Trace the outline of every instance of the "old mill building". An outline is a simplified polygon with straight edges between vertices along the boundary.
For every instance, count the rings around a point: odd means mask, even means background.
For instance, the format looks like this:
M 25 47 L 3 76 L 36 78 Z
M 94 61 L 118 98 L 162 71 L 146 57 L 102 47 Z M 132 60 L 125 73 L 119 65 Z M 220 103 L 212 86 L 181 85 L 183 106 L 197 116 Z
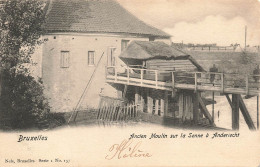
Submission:
M 105 95 L 116 96 L 116 90 L 105 82 L 105 66 L 123 66 L 126 64 L 119 59 L 120 53 L 133 41 L 161 41 L 170 44 L 170 35 L 160 30 L 146 24 L 127 11 L 115 1 L 75 0 L 71 1 L 67 0 L 55 0 L 48 3 L 47 18 L 45 28 L 47 32 L 42 38 L 49 40 L 42 45 L 41 54 L 38 59 L 39 65 L 37 73 L 41 76 L 45 86 L 45 91 L 54 112 L 61 111 L 61 112 L 73 110 L 80 98 L 95 69 L 96 69 L 96 75 L 92 80 L 84 101 L 81 107 L 97 108 L 100 93 Z
M 164 32 L 145 23 L 130 13 L 113 0 L 56 0 L 48 2 L 46 10 L 47 19 L 44 26 L 46 31 L 42 38 L 47 40 L 36 53 L 38 65 L 34 71 L 42 78 L 45 88 L 45 92 L 53 112 L 67 112 L 83 110 L 88 108 L 99 109 L 97 118 L 113 120 L 123 118 L 121 113 L 136 116 L 137 111 L 143 114 L 143 119 L 151 119 L 151 115 L 163 118 L 173 118 L 182 122 L 189 121 L 197 123 L 204 119 L 210 126 L 215 126 L 214 120 L 206 107 L 205 102 L 201 96 L 201 92 L 206 91 L 218 92 L 226 96 L 229 103 L 232 107 L 232 129 L 239 129 L 239 109 L 240 109 L 250 129 L 256 129 L 241 97 L 242 94 L 257 96 L 259 92 L 259 85 L 253 76 L 248 76 L 237 82 L 231 74 L 217 73 L 208 73 L 188 54 L 171 46 L 171 36 Z M 70 118 L 78 116 L 73 114 Z M 232 94 L 231 100 L 228 94 Z

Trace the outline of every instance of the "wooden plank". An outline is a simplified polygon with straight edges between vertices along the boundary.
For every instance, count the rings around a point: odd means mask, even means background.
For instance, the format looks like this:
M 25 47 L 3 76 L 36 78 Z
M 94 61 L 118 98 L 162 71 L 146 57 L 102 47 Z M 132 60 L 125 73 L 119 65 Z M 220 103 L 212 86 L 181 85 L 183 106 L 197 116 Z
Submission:
M 256 130 L 256 128 L 249 113 L 245 104 L 241 96 L 242 95 L 238 95 L 239 101 L 239 107 L 245 120 L 245 121 L 247 124 L 250 130 Z
M 232 129 L 234 130 L 238 130 L 239 128 L 239 95 L 235 94 L 232 94 Z
M 200 107 L 202 112 L 203 112 L 204 116 L 208 119 L 211 125 L 216 126 L 212 119 L 212 118 L 209 112 L 206 107 L 206 106 L 200 96 L 198 96 L 199 104 Z

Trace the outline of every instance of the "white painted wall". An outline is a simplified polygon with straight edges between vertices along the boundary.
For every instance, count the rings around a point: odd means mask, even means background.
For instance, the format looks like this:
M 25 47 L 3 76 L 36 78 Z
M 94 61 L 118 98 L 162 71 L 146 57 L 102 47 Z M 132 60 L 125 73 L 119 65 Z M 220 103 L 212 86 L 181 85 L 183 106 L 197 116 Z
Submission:
M 107 64 L 107 52 L 109 47 L 115 47 L 116 49 L 115 53 L 117 66 L 124 65 L 124 64 L 118 57 L 121 52 L 121 40 L 130 40 L 130 42 L 134 40 L 148 41 L 149 38 L 129 36 L 125 35 L 92 34 L 75 34 L 71 33 L 69 34 L 52 34 L 46 35 L 42 38 L 48 38 L 48 42 L 43 45 L 42 52 L 43 50 L 42 57 L 38 57 L 38 61 L 42 62 L 42 66 L 38 65 L 38 72 L 42 77 L 45 87 L 45 92 L 49 100 L 53 112 L 68 112 L 73 110 L 84 90 L 102 54 L 104 53 L 98 68 L 96 74 L 80 107 L 81 109 L 90 108 L 98 108 L 99 96 L 102 90 L 102 94 L 107 96 L 116 97 L 118 92 L 111 86 L 105 82 L 105 68 Z M 69 68 L 61 68 L 60 65 L 61 51 L 70 51 L 70 64 Z M 88 66 L 88 51 L 95 51 L 95 66 Z M 169 44 L 171 39 L 160 40 L 160 41 L 164 41 Z

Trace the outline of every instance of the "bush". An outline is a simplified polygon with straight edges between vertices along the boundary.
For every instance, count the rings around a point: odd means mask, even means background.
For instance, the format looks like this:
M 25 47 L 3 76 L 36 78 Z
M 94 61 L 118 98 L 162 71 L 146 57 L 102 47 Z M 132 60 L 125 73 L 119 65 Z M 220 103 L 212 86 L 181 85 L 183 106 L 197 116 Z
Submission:
M 43 95 L 43 87 L 40 82 L 35 80 L 32 76 L 21 73 L 11 72 L 7 70 L 2 72 L 2 90 L 1 101 L 2 105 L 1 109 L 2 115 L 8 119 L 8 124 L 14 129 L 22 129 L 36 127 L 41 127 L 44 122 L 49 119 L 50 112 L 50 108 L 46 99 Z

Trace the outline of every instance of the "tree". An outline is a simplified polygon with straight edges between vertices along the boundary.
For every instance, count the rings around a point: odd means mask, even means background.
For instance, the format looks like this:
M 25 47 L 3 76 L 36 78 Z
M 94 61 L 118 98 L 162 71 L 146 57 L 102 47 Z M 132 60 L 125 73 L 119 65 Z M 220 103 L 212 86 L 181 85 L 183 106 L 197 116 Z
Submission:
M 27 63 L 31 63 L 31 56 L 34 52 L 37 45 L 41 44 L 43 42 L 39 39 L 44 32 L 43 25 L 45 18 L 45 14 L 44 10 L 45 4 L 43 1 L 33 0 L 6 0 L 0 7 L 0 33 L 1 31 L 0 40 L 0 54 L 2 79 L 1 110 L 2 114 L 8 118 L 10 126 L 13 128 L 28 128 L 41 125 L 44 120 L 48 119 L 50 109 L 46 100 L 43 94 L 43 87 L 40 81 L 36 81 L 30 74 L 30 70 L 24 65 Z

